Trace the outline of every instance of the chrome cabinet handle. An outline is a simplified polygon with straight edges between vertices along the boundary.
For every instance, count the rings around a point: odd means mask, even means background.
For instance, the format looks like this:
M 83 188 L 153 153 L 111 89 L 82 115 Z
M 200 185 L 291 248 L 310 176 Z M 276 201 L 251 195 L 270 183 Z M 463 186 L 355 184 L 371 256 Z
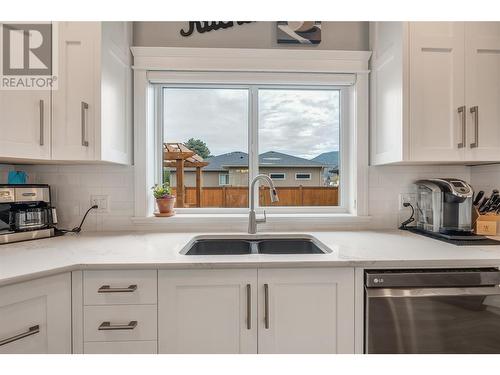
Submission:
M 81 120 L 82 142 L 82 146 L 88 147 L 89 143 L 86 138 L 86 126 L 87 118 L 86 113 L 89 107 L 88 103 L 82 101 L 81 104 Z
M 270 324 L 269 323 L 269 286 L 268 284 L 264 284 L 264 288 L 265 304 L 265 329 L 269 329 Z
M 251 285 L 249 284 L 246 285 L 247 301 L 247 329 L 250 330 L 251 328 Z
M 479 123 L 479 113 L 478 106 L 474 106 L 470 108 L 470 112 L 473 116 L 474 122 L 474 142 L 470 144 L 470 148 L 477 148 L 479 143 L 478 143 Z
M 28 328 L 28 331 L 21 333 L 5 339 L 1 339 L 0 342 L 0 346 L 6 345 L 7 344 L 24 338 L 29 336 L 34 335 L 40 332 L 40 328 L 39 325 L 35 325 Z
M 39 119 L 40 133 L 39 142 L 40 146 L 43 146 L 44 144 L 44 100 L 40 100 L 39 103 L 39 113 L 40 117 Z
M 127 287 L 119 288 L 121 287 L 113 288 L 112 288 L 108 285 L 103 285 L 98 289 L 98 293 L 126 293 L 135 292 L 137 289 L 137 285 L 130 285 Z
M 98 328 L 98 330 L 132 330 L 136 328 L 139 322 L 135 321 L 131 321 L 127 324 L 113 324 L 108 321 L 104 321 Z
M 457 145 L 459 149 L 465 147 L 466 131 L 466 118 L 465 114 L 466 108 L 465 106 L 460 106 L 462 107 L 458 107 L 457 111 L 461 119 L 461 130 L 462 134 L 461 137 L 461 142 Z

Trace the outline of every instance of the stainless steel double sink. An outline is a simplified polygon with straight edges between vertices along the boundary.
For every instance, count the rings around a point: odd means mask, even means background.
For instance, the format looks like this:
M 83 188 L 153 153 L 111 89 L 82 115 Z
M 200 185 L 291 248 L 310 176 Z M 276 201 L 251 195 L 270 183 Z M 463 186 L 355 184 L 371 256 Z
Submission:
M 223 237 L 215 237 L 211 236 L 199 237 L 194 238 L 181 252 L 181 254 L 190 255 L 239 255 L 262 254 L 324 254 L 332 252 L 327 247 L 313 237 L 304 235 L 291 237 L 279 236 L 261 236 L 235 237 L 231 236 Z

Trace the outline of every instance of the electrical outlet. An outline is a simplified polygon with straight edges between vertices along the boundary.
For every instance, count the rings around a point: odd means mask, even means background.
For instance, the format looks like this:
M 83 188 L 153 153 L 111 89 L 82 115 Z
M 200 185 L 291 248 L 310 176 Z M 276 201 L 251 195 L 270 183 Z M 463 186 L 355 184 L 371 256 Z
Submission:
M 401 210 L 406 208 L 402 205 L 405 203 L 410 203 L 415 209 L 416 205 L 416 200 L 417 196 L 416 193 L 403 193 L 399 194 L 399 209 Z
M 105 213 L 109 212 L 109 196 L 107 195 L 91 195 L 90 201 L 91 205 L 97 205 L 98 207 L 95 211 L 99 213 Z

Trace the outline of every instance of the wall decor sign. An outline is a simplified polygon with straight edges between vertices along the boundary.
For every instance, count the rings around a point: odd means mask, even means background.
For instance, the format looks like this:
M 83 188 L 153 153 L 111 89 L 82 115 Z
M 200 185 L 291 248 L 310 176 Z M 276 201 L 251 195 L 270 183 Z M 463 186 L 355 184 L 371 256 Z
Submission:
M 321 41 L 321 21 L 277 21 L 277 43 L 298 44 L 319 44 Z
M 192 35 L 195 30 L 200 34 L 214 30 L 225 29 L 233 27 L 236 22 L 236 25 L 241 25 L 254 22 L 255 21 L 189 21 L 187 32 L 183 29 L 180 30 L 180 34 L 185 37 Z

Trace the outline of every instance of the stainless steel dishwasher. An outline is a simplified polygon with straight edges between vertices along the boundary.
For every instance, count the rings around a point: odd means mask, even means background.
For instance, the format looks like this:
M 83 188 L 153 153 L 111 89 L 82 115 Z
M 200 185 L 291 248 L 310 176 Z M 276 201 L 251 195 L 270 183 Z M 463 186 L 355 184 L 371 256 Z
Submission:
M 365 271 L 365 353 L 485 353 L 500 353 L 500 271 L 496 268 L 476 268 L 474 269 L 451 269 L 375 270 Z

